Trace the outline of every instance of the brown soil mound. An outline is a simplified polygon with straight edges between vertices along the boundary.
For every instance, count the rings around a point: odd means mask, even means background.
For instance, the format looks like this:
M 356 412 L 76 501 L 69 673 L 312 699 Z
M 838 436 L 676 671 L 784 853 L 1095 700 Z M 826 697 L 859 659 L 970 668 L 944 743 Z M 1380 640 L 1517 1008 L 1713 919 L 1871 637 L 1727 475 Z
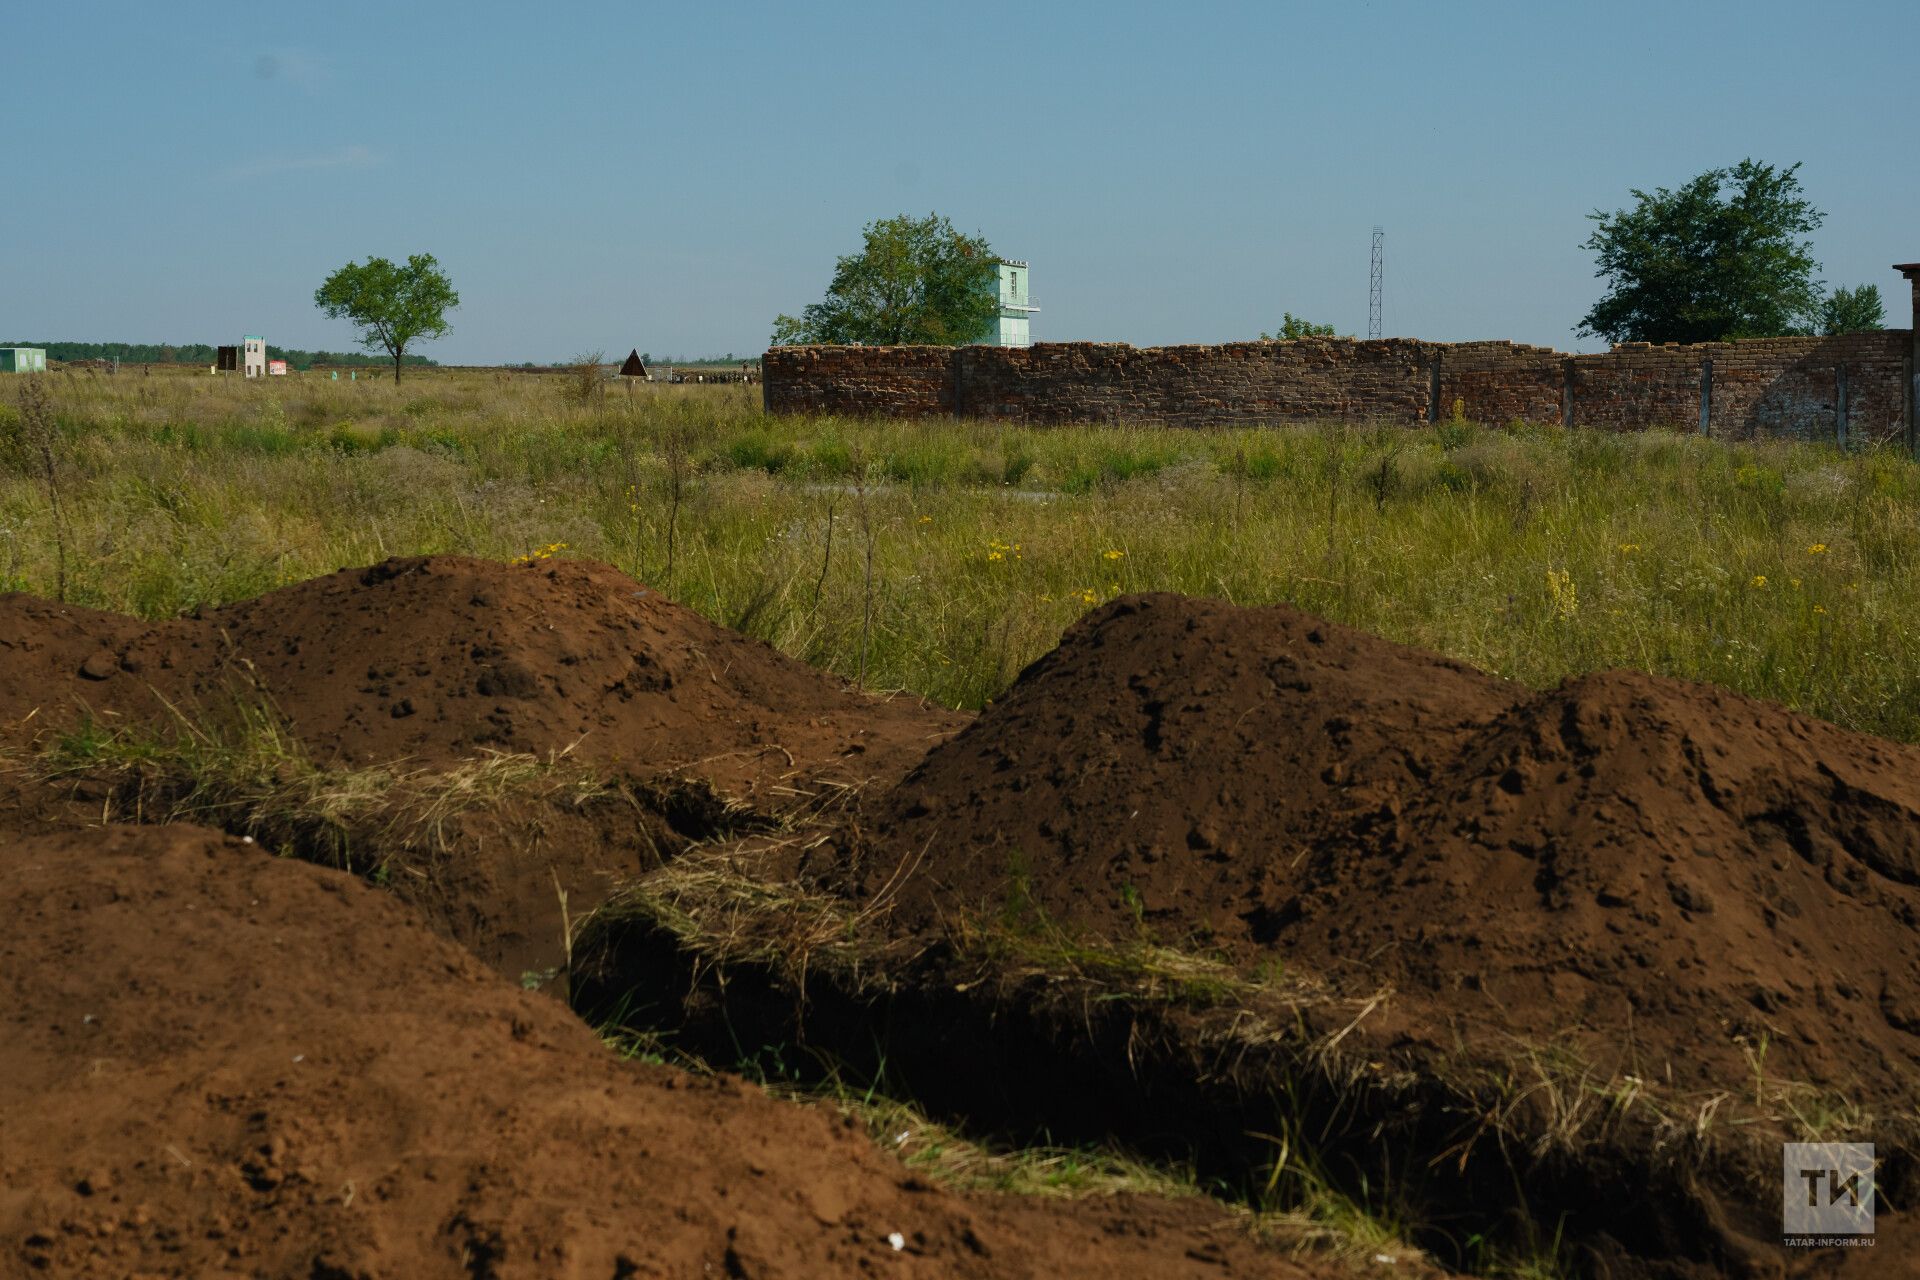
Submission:
M 1300 1269 L 1257 1249 L 1205 1202 L 1093 1201 L 1065 1204 L 960 1197 L 927 1186 L 829 1114 L 775 1103 L 748 1087 L 617 1060 L 556 1002 L 518 992 L 412 921 L 400 906 L 340 874 L 260 855 L 256 848 L 199 829 L 175 827 L 74 832 L 9 843 L 0 859 L 0 896 L 10 905 L 0 955 L 0 1271 L 65 1276 L 533 1277 L 910 1275 L 915 1276 L 1300 1275 Z
M 1847 732 L 1732 693 L 1637 675 L 1602 673 L 1539 696 L 1450 662 L 1278 607 L 1249 609 L 1170 596 L 1126 597 L 1087 617 L 997 705 L 912 772 L 830 874 L 870 896 L 888 893 L 909 929 L 966 915 L 1097 936 L 1223 951 L 1247 964 L 1274 956 L 1352 993 L 1397 988 L 1369 1029 L 1445 1050 L 1464 1025 L 1490 1031 L 1514 1053 L 1567 1033 L 1602 1080 L 1617 1072 L 1704 1089 L 1758 1080 L 1833 1087 L 1860 1102 L 1910 1105 L 1920 1072 L 1920 750 Z
M 1145 923 L 1174 941 L 1248 941 L 1250 906 L 1300 875 L 1308 850 L 1354 826 L 1393 825 L 1403 797 L 1418 792 L 1476 729 L 1515 703 L 1524 691 L 1477 671 L 1279 606 L 1257 610 L 1169 595 L 1127 596 L 1081 620 L 970 728 L 929 755 L 879 808 L 873 835 L 857 852 L 862 881 L 878 888 L 904 863 L 917 868 L 898 893 L 895 915 L 918 925 L 944 912 L 997 914 L 1028 893 L 1059 925 L 1119 936 Z
M 315 757 L 361 763 L 407 758 L 429 765 L 467 758 L 487 749 L 545 754 L 574 747 L 576 756 L 641 775 L 683 770 L 737 796 L 772 804 L 815 781 L 892 780 L 964 718 L 912 699 L 881 700 L 704 619 L 604 565 L 567 560 L 512 566 L 454 555 L 390 560 L 370 568 L 346 570 L 186 619 L 153 624 L 17 595 L 0 597 L 0 726 L 70 723 L 82 707 L 104 716 L 165 725 L 169 703 L 191 716 L 219 710 L 237 698 L 269 698 Z

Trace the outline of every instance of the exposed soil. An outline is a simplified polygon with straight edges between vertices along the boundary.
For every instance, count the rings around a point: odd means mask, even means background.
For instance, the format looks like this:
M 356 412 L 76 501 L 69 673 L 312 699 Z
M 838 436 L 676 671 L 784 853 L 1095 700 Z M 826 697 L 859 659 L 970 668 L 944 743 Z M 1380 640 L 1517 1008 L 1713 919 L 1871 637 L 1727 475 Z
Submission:
M 557 560 L 518 565 L 439 555 L 343 571 L 188 618 L 152 623 L 21 595 L 0 595 L 0 745 L 24 754 L 90 715 L 100 725 L 165 736 L 231 729 L 242 708 L 268 708 L 315 764 L 346 769 L 395 763 L 400 772 L 444 771 L 499 752 L 526 753 L 608 781 L 609 793 L 590 802 L 519 797 L 464 810 L 423 830 L 407 819 L 418 798 L 397 788 L 389 812 L 363 811 L 345 832 L 267 822 L 245 809 L 188 805 L 206 821 L 258 837 L 270 850 L 342 864 L 330 844 L 351 841 L 355 868 L 379 875 L 441 930 L 511 976 L 550 970 L 564 960 L 564 921 L 587 915 L 621 878 L 647 870 L 694 842 L 888 785 L 966 718 L 913 697 L 876 697 L 711 622 L 602 564 Z M 64 779 L 53 825 L 103 817 L 146 821 L 195 779 L 107 772 Z M 24 802 L 0 793 L 0 814 Z M 24 807 L 45 816 L 46 796 Z
M 513 797 L 424 826 L 407 824 L 409 798 L 402 793 L 343 828 L 267 823 L 255 842 L 268 856 L 291 856 L 362 876 L 403 901 L 432 928 L 510 978 L 549 982 L 566 960 L 566 923 L 582 918 L 626 881 L 677 854 L 688 843 L 651 807 L 615 790 L 580 804 L 563 797 Z M 155 810 L 140 808 L 156 788 L 145 781 L 82 776 L 49 784 L 16 771 L 0 774 L 0 841 L 116 821 L 160 821 Z M 236 809 L 231 835 L 254 825 Z
M 775 808 L 818 783 L 890 782 L 965 718 L 914 698 L 878 698 L 708 621 L 603 564 L 558 559 L 514 566 L 459 556 L 432 556 L 345 570 L 188 618 L 154 624 L 20 595 L 0 596 L 0 731 L 72 723 L 83 708 L 115 722 L 170 723 L 169 703 L 191 717 L 217 716 L 237 699 L 270 700 L 315 758 L 359 764 L 407 759 L 429 766 L 467 759 L 483 751 L 560 752 L 639 776 L 674 772 L 705 780 L 730 796 Z
M 1893 1274 L 1884 1255 L 1786 1255 L 1777 1247 L 1779 1139 L 1814 1132 L 1880 1142 L 1885 1239 L 1911 1230 L 1890 1212 L 1915 1189 L 1920 1107 L 1920 749 L 1847 732 L 1721 689 L 1608 671 L 1541 693 L 1293 611 L 1147 594 L 1092 612 L 970 727 L 940 747 L 840 837 L 798 856 L 803 879 L 844 895 L 918 967 L 901 980 L 802 978 L 814 1027 L 828 1002 L 890 1018 L 889 1070 L 947 1061 L 956 1077 L 983 1067 L 965 1048 L 913 1030 L 917 1020 L 977 1021 L 1026 1039 L 1036 1077 L 1056 1076 L 1058 1111 L 1143 1141 L 1154 1131 L 1125 1109 L 1127 1094 L 1182 1113 L 1198 1148 L 1212 1141 L 1246 1174 L 1258 1147 L 1211 1122 L 1254 1135 L 1281 1096 L 1362 1183 L 1457 1166 L 1416 1195 L 1475 1235 L 1516 1210 L 1562 1226 L 1594 1275 L 1817 1274 Z M 1153 947 L 1224 962 L 1248 984 L 1229 996 L 1165 978 L 1141 1004 L 1139 974 L 1155 974 Z M 1088 1072 L 1103 1052 L 1125 1070 Z
M 1598 1069 L 1710 1088 L 1751 1075 L 1760 1052 L 1769 1076 L 1887 1099 L 1920 1086 L 1920 749 L 1848 732 L 1724 690 L 1616 671 L 1573 680 L 1543 695 L 1281 606 L 1259 609 L 1152 594 L 1125 598 L 1089 615 L 969 729 L 927 756 L 823 876 L 891 897 L 903 927 L 924 930 L 945 917 L 1003 918 L 1032 906 L 1065 931 L 1221 952 L 1249 966 L 1274 956 L 1357 992 L 1395 987 L 1384 1024 L 1444 1047 L 1460 1022 L 1542 1045 L 1568 1027 Z
M 0 855 L 0 891 L 10 908 L 0 958 L 0 1272 L 66 1276 L 531 1277 L 912 1275 L 917 1276 L 1303 1276 L 1308 1270 L 1252 1245 L 1241 1227 L 1205 1202 L 1114 1199 L 1068 1203 L 957 1196 L 925 1184 L 829 1112 L 774 1102 L 741 1083 L 619 1061 L 556 1001 L 521 993 L 416 923 L 401 905 L 339 873 L 271 858 L 231 837 L 180 826 L 106 829 L 11 842 Z
M 1903 1274 L 1913 1249 L 1783 1255 L 1775 1244 L 1778 1134 L 1808 1128 L 1873 1135 L 1885 1160 L 1882 1244 L 1913 1241 L 1920 1105 L 1920 749 L 1850 733 L 1723 690 L 1611 671 L 1542 693 L 1297 612 L 1156 595 L 1125 597 L 1089 615 L 976 722 L 909 698 L 877 699 L 705 621 L 602 565 L 425 557 L 350 571 L 162 624 L 0 596 L 0 886 L 13 911 L 0 948 L 0 1257 L 75 1275 L 813 1275 L 1292 1274 L 1202 1202 L 1047 1205 L 959 1197 L 925 1186 L 830 1116 L 611 1056 L 560 1003 L 516 989 L 522 970 L 555 971 L 578 919 L 630 877 L 660 870 L 693 846 L 778 826 L 776 834 L 698 854 L 763 881 L 713 915 L 711 937 L 639 912 L 590 934 L 590 997 L 725 1063 L 783 1043 L 992 1127 L 1207 1156 L 1255 1185 L 1282 1132 L 1310 1141 L 1350 1190 L 1414 1178 L 1440 1244 L 1564 1235 L 1577 1272 L 1614 1277 Z M 262 702 L 321 764 L 448 773 L 500 751 L 554 758 L 596 786 L 522 791 L 410 826 L 424 782 L 339 825 L 218 807 L 157 765 L 35 778 L 34 747 L 85 717 L 168 734 Z M 784 934 L 794 876 L 859 919 Z M 196 811 L 257 844 L 197 829 L 98 825 Z M 345 864 L 365 882 L 267 852 Z

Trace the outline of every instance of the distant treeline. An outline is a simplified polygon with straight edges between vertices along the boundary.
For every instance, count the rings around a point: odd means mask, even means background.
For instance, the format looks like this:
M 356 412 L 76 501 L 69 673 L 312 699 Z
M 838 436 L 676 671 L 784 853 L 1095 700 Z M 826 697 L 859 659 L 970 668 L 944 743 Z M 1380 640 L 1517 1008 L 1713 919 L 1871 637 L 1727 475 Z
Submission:
M 208 344 L 130 343 L 102 343 L 22 340 L 17 342 L 0 342 L 0 346 L 18 346 L 44 348 L 50 361 L 117 360 L 125 364 L 163 364 L 214 365 L 217 357 L 216 347 Z M 285 360 L 292 369 L 308 369 L 314 365 L 350 367 L 389 367 L 393 363 L 388 357 L 360 352 L 309 351 L 281 348 L 269 344 L 266 351 L 269 359 Z M 402 362 L 409 366 L 434 366 L 437 362 L 419 355 L 407 355 Z

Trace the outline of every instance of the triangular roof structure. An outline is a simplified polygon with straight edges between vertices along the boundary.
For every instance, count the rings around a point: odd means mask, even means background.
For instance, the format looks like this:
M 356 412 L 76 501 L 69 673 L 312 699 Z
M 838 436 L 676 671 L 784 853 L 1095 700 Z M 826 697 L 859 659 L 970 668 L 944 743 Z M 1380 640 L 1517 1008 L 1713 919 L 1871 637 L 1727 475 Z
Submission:
M 633 349 L 622 365 L 619 371 L 621 376 L 630 377 L 647 377 L 647 370 L 637 350 Z

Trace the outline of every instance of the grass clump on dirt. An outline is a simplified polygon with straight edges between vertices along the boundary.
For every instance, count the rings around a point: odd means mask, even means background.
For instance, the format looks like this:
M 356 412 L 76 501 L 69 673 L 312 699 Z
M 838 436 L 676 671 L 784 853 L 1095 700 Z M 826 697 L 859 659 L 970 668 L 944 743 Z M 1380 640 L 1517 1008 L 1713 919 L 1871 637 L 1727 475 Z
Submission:
M 61 484 L 58 517 L 35 473 L 0 472 L 0 587 L 56 595 L 64 544 L 70 600 L 150 617 L 168 616 L 391 555 L 451 551 L 509 560 L 550 547 L 609 562 L 712 618 L 873 687 L 914 689 L 950 706 L 977 707 L 995 697 L 1085 609 L 1123 591 L 1170 590 L 1252 604 L 1279 600 L 1542 687 L 1572 673 L 1617 666 L 1721 684 L 1849 727 L 1913 741 L 1920 729 L 1920 467 L 1895 452 L 1520 425 L 1200 430 L 766 418 L 753 387 L 642 387 L 634 399 L 582 404 L 564 395 L 564 380 L 512 374 L 427 373 L 406 385 L 93 375 L 48 378 Z
M 101 802 L 103 820 L 155 823 L 195 822 L 254 839 L 267 849 L 385 881 L 400 863 L 446 851 L 449 824 L 464 814 L 514 803 L 550 804 L 575 809 L 610 799 L 635 800 L 618 785 L 573 764 L 563 750 L 542 758 L 526 753 L 488 752 L 447 769 L 408 768 L 403 763 L 355 767 L 317 764 L 271 706 L 236 698 L 229 713 L 200 722 L 176 711 L 171 727 L 110 727 L 89 716 L 73 729 L 54 734 L 24 764 L 29 771 L 51 782 L 75 784 L 79 793 Z

